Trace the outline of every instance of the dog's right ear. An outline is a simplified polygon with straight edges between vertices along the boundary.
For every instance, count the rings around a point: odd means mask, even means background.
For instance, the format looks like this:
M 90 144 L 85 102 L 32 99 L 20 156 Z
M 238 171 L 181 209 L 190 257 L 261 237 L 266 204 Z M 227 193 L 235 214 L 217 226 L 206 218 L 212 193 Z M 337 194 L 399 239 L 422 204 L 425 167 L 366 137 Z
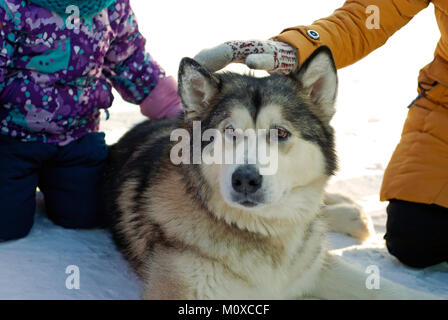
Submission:
M 301 91 L 310 98 L 313 103 L 314 112 L 318 117 L 327 122 L 329 122 L 335 113 L 335 107 L 334 107 L 337 94 L 338 84 L 337 70 L 330 49 L 326 47 L 320 47 L 306 60 L 298 72 L 292 76 L 299 81 L 301 87 Z
M 212 105 L 213 100 L 219 92 L 219 80 L 194 60 L 189 58 L 183 58 L 180 64 L 178 79 L 178 91 L 183 104 L 187 119 L 191 120 L 203 118 L 201 116 L 209 110 Z

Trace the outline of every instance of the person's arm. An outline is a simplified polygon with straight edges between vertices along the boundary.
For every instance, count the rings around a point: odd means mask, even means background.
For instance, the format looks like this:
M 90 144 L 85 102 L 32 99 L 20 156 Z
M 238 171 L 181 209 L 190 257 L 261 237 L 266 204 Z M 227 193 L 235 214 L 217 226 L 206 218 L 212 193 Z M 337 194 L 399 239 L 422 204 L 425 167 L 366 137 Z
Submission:
M 286 29 L 279 35 L 275 37 L 276 40 L 288 43 L 294 47 L 299 49 L 298 62 L 299 66 L 320 46 L 325 45 L 331 49 L 337 67 L 342 68 L 356 62 L 384 44 L 390 36 L 410 21 L 416 14 L 429 5 L 430 0 L 348 0 L 341 8 L 336 10 L 331 16 L 318 20 L 309 26 L 299 26 Z M 373 20 L 368 19 L 374 12 L 366 12 L 369 6 L 376 6 L 378 14 L 378 29 L 374 28 Z M 312 31 L 318 32 L 318 39 L 312 39 L 315 37 Z
M 145 50 L 146 41 L 139 31 L 135 15 L 130 6 L 129 0 L 125 0 L 120 12 L 121 18 L 114 21 L 110 24 L 119 24 L 111 27 L 119 31 L 106 55 L 105 60 L 105 67 L 103 72 L 124 99 L 129 102 L 140 105 L 142 114 L 153 119 L 177 116 L 182 109 L 181 103 L 177 93 L 177 83 L 173 77 L 166 77 L 164 70 L 152 58 Z
M 9 8 L 7 3 L 2 0 L 0 0 L 0 93 L 8 86 L 8 81 L 7 76 L 8 72 L 8 68 L 11 67 L 12 61 L 13 56 L 15 52 L 15 44 L 17 35 L 14 31 L 14 26 L 18 24 L 20 20 L 15 16 L 13 11 Z
M 430 0 L 348 0 L 341 8 L 336 10 L 331 16 L 318 20 L 309 26 L 299 26 L 286 29 L 279 35 L 270 40 L 229 41 L 214 48 L 203 50 L 194 58 L 211 71 L 216 71 L 233 62 L 239 62 L 247 64 L 250 68 L 266 70 L 272 73 L 288 73 L 296 70 L 319 46 L 326 46 L 330 48 L 333 54 L 337 67 L 341 68 L 354 63 L 385 43 L 389 37 L 406 24 L 420 11 L 429 5 Z M 373 22 L 370 17 L 374 12 L 368 12 L 368 7 L 376 6 L 379 18 L 378 29 L 369 27 Z M 297 10 L 305 4 L 297 3 Z

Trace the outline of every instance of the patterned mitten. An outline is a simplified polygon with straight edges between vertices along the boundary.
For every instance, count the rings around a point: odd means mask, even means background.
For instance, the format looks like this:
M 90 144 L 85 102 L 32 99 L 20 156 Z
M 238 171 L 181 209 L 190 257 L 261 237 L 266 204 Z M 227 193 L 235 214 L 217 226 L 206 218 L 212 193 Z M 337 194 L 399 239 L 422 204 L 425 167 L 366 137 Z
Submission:
M 213 48 L 201 51 L 194 59 L 210 71 L 214 72 L 219 70 L 231 63 L 244 63 L 251 69 L 265 70 L 271 73 L 289 74 L 297 69 L 298 61 L 297 49 L 284 42 L 273 40 L 261 41 L 253 40 L 247 41 L 230 41 Z

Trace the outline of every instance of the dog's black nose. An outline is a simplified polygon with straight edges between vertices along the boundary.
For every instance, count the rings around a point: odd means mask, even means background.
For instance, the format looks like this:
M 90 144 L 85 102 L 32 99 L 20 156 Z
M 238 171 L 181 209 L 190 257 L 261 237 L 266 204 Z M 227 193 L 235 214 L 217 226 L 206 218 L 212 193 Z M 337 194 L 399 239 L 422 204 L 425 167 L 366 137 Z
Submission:
M 250 194 L 254 193 L 261 188 L 263 178 L 260 174 L 258 169 L 254 166 L 247 165 L 239 167 L 233 174 L 232 177 L 232 184 L 233 188 L 236 192 L 246 194 Z

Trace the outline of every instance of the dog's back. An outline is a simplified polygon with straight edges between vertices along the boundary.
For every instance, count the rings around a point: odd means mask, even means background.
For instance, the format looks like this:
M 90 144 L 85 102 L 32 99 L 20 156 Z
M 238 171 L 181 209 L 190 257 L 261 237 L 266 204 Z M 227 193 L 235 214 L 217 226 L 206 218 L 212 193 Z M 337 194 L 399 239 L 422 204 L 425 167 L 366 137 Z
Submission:
M 155 140 L 164 139 L 165 143 L 169 142 L 169 132 L 178 126 L 178 119 L 163 119 L 161 120 L 148 120 L 139 124 L 129 131 L 115 144 L 110 147 L 110 153 L 108 170 L 110 175 L 115 174 L 120 171 L 125 164 L 140 147 L 146 145 L 151 145 Z M 161 145 L 155 145 L 154 148 L 155 148 Z
M 163 159 L 167 159 L 162 155 L 166 155 L 168 145 L 170 142 L 170 134 L 172 130 L 178 126 L 178 119 L 163 119 L 161 120 L 148 120 L 141 123 L 128 132 L 115 144 L 110 147 L 109 154 L 108 164 L 104 173 L 102 184 L 102 198 L 104 214 L 106 215 L 107 225 L 111 229 L 117 245 L 134 266 L 140 265 L 141 260 L 145 259 L 146 255 L 136 256 L 128 253 L 130 239 L 127 239 L 123 234 L 123 229 L 119 224 L 127 213 L 132 214 L 132 212 L 121 211 L 123 199 L 120 194 L 127 192 L 129 197 L 128 201 L 132 202 L 137 199 L 132 199 L 133 193 L 129 192 L 129 188 L 124 185 L 130 181 L 138 181 L 142 184 L 140 189 L 136 192 L 143 193 L 144 183 L 148 183 L 149 178 L 157 171 L 157 164 Z M 135 209 L 138 210 L 136 204 Z

